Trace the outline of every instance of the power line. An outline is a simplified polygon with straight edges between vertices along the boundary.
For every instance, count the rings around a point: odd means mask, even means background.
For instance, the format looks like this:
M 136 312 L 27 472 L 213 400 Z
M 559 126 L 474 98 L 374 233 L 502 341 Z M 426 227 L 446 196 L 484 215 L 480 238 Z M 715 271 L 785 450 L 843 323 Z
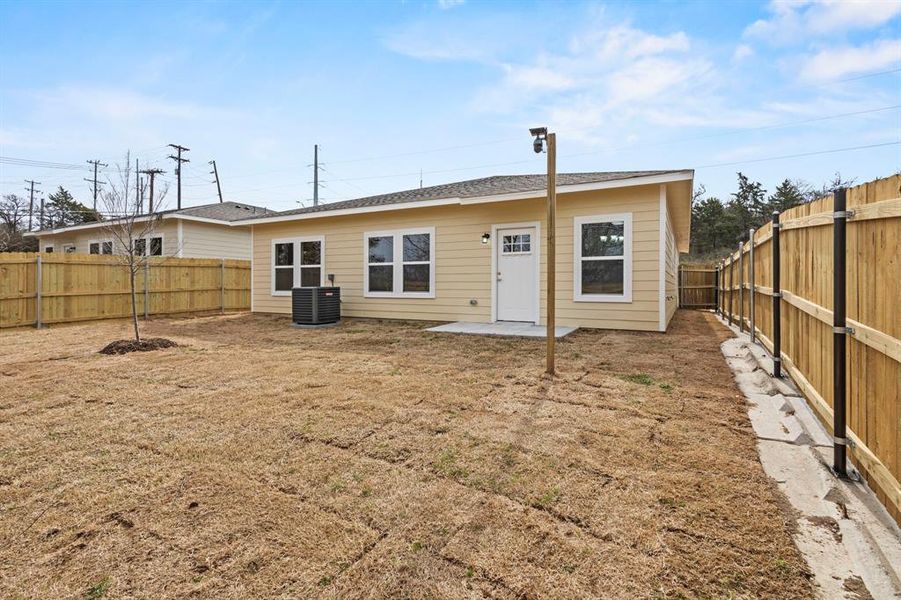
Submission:
M 508 139 L 488 141 L 470 144 L 459 145 L 423 150 L 400 153 L 387 155 L 373 156 L 350 159 L 335 161 L 329 161 L 329 164 L 344 164 L 394 158 L 418 155 L 442 152 L 447 151 L 507 143 L 515 141 L 519 141 L 520 138 L 508 138 Z
M 0 156 L 0 163 L 18 166 L 24 166 L 38 168 L 44 168 L 70 170 L 90 170 L 82 165 L 67 163 L 62 163 L 14 157 Z
M 788 159 L 850 151 L 897 145 L 901 145 L 901 141 L 895 141 L 882 143 L 825 150 L 778 156 L 769 157 L 732 162 L 716 163 L 705 165 L 696 166 L 695 169 L 714 168 L 718 167 L 733 166 L 777 160 Z

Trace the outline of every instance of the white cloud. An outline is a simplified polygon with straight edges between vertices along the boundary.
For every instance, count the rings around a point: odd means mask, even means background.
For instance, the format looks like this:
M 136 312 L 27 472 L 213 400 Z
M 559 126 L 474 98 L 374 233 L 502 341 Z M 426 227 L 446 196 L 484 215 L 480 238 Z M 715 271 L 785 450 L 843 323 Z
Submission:
M 845 46 L 834 48 L 826 48 L 811 56 L 805 57 L 802 61 L 800 69 L 800 76 L 807 81 L 826 81 L 838 79 L 850 75 L 882 70 L 901 63 L 901 39 L 894 40 L 879 40 L 864 46 Z
M 134 121 L 151 118 L 182 119 L 197 119 L 222 117 L 232 113 L 221 109 L 182 102 L 172 102 L 160 97 L 147 96 L 133 91 L 111 88 L 70 86 L 49 90 L 45 90 L 35 93 L 34 97 L 44 110 L 57 114 L 73 114 L 109 120 L 129 120 Z
M 779 44 L 798 43 L 809 37 L 820 36 L 857 29 L 869 29 L 883 25 L 901 13 L 901 2 L 886 0 L 801 0 L 794 2 L 772 0 L 768 8 L 772 15 L 769 19 L 758 20 L 745 29 L 744 35 Z
M 735 49 L 733 56 L 733 61 L 739 62 L 754 55 L 754 49 L 749 45 L 745 44 L 739 44 Z
M 574 54 L 592 54 L 603 63 L 625 59 L 631 59 L 671 52 L 687 52 L 690 47 L 690 40 L 684 32 L 677 32 L 667 36 L 660 36 L 649 33 L 624 25 L 607 28 L 599 28 L 586 34 L 575 37 L 570 44 L 570 51 Z
M 464 4 L 466 0 L 438 0 L 438 5 L 442 10 L 446 10 L 451 9 Z

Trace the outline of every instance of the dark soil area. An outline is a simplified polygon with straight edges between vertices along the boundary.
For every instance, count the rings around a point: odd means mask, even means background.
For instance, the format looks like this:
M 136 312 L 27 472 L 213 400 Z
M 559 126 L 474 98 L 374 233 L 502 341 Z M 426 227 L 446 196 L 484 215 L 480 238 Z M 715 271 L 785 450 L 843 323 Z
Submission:
M 134 340 L 118 340 L 109 344 L 98 352 L 109 355 L 120 355 L 135 352 L 143 352 L 175 347 L 179 345 L 175 342 L 165 338 L 149 338 L 138 341 Z

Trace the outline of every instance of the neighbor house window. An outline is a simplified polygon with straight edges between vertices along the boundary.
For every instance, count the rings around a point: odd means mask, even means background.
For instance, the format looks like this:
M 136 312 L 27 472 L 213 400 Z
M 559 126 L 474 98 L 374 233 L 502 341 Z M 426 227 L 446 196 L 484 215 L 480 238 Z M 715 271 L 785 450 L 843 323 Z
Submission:
M 44 252 L 47 253 L 52 253 L 54 252 L 54 248 L 51 244 L 51 246 L 47 246 L 44 248 Z
M 300 238 L 289 240 L 274 240 L 273 245 L 273 284 L 272 291 L 273 295 L 289 295 L 293 287 L 315 287 L 323 285 L 323 277 L 324 237 L 315 237 Z
M 113 245 L 112 241 L 105 241 L 101 243 L 101 254 L 106 255 L 113 255 Z
M 435 267 L 435 232 L 433 227 L 407 230 L 384 232 L 364 233 L 365 268 L 364 273 L 364 295 L 368 297 L 434 297 Z
M 140 256 L 162 256 L 163 240 L 161 236 L 156 236 L 152 237 L 140 238 L 134 240 L 134 254 Z
M 587 216 L 574 218 L 574 301 L 619 302 L 631 302 L 632 289 L 632 268 L 631 261 L 632 229 L 631 214 Z
M 64 253 L 75 253 L 76 251 L 76 246 L 74 245 L 64 245 L 63 248 Z
M 90 242 L 89 245 L 89 254 L 95 255 L 99 255 L 100 253 L 100 243 L 98 242 Z

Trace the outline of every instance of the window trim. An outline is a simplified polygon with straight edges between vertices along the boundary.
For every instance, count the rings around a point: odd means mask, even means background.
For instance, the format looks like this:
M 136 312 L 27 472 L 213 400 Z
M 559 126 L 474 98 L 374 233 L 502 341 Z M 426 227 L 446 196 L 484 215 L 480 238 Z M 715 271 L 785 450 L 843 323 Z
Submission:
M 49 244 L 44 246 L 43 251 L 43 252 L 48 253 L 54 253 L 55 251 L 54 244 Z
M 72 254 L 77 252 L 77 245 L 75 244 L 63 244 L 62 246 L 62 250 L 63 254 Z
M 432 299 L 436 297 L 436 279 L 435 226 L 430 227 L 406 228 L 379 231 L 363 232 L 363 297 L 368 298 L 415 298 Z M 389 292 L 378 291 L 374 292 L 369 292 L 369 239 L 373 237 L 393 237 L 393 291 Z M 429 264 L 429 292 L 403 292 L 403 268 L 404 264 Z M 429 261 L 403 261 L 403 235 L 429 234 Z
M 300 287 L 301 257 L 301 242 L 320 242 L 320 286 L 324 286 L 326 278 L 326 245 L 325 236 L 307 236 L 288 238 L 277 238 L 271 240 L 270 251 L 270 276 L 271 280 L 270 291 L 271 296 L 291 296 L 292 290 L 276 290 L 276 268 L 286 269 L 287 265 L 277 267 L 275 263 L 276 251 L 276 245 L 289 243 L 294 244 L 293 253 L 293 262 L 291 266 L 293 273 L 293 280 L 292 287 Z
M 632 213 L 619 213 L 574 217 L 573 222 L 573 302 L 599 302 L 632 303 L 633 264 L 632 257 L 633 238 Z M 623 294 L 583 294 L 581 289 L 582 283 L 582 225 L 594 223 L 608 223 L 621 220 L 624 226 L 623 265 Z M 620 260 L 620 257 L 588 257 L 594 260 Z

